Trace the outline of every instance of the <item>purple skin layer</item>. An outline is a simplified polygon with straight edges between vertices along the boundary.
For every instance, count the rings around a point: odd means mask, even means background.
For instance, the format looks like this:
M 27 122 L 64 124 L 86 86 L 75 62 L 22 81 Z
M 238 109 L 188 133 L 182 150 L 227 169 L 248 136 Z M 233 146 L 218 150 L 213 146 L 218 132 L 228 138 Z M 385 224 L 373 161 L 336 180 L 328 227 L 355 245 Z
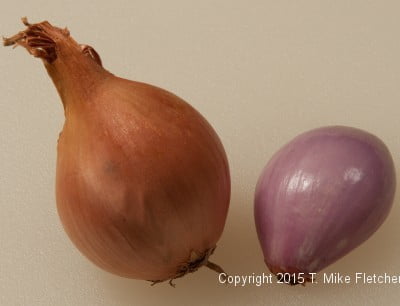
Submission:
M 391 208 L 394 196 L 396 181 L 393 160 L 385 144 L 375 136 L 359 129 L 340 126 L 333 126 L 312 130 L 296 137 L 277 152 L 264 169 L 257 184 L 255 198 L 255 221 L 258 235 L 266 263 L 271 272 L 306 273 L 317 272 L 339 259 L 366 240 L 375 232 L 387 217 Z

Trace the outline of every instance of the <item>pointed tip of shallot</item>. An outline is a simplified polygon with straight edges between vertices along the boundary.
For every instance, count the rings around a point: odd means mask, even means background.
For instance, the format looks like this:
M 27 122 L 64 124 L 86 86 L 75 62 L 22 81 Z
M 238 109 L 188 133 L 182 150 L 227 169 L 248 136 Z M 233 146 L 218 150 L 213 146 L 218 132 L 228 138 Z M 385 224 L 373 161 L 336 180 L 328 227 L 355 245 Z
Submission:
M 22 40 L 24 37 L 24 31 L 22 31 L 17 34 L 10 37 L 8 37 L 2 36 L 3 44 L 3 46 L 10 46 L 18 44 L 18 41 Z M 26 16 L 21 18 L 22 23 L 26 26 L 31 26 L 31 25 L 28 21 L 27 17 Z
M 34 56 L 44 59 L 51 64 L 57 57 L 55 46 L 56 44 L 54 39 L 60 31 L 62 35 L 68 36 L 69 32 L 66 30 L 62 30 L 52 26 L 51 24 L 46 21 L 41 22 L 33 24 L 29 23 L 27 17 L 22 17 L 21 20 L 22 22 L 27 28 L 10 37 L 3 37 L 3 46 L 17 46 L 19 45 L 27 49 L 28 52 Z
M 17 34 L 10 37 L 8 37 L 2 36 L 3 44 L 3 46 L 10 46 L 18 44 L 19 41 L 23 39 L 24 39 L 24 31 L 22 31 L 18 33 Z M 27 17 L 22 17 L 21 20 L 24 25 L 28 26 L 30 25 L 27 19 Z

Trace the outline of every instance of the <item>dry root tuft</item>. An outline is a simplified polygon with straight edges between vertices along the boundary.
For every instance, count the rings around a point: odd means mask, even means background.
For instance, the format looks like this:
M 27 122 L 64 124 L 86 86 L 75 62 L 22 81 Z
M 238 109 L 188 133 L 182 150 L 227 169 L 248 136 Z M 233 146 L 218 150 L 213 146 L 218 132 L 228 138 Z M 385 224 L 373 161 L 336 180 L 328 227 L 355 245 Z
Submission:
M 152 283 L 151 286 L 159 283 L 167 281 L 169 282 L 170 286 L 175 287 L 173 280 L 180 278 L 189 273 L 192 273 L 198 270 L 200 267 L 205 266 L 214 271 L 218 273 L 225 273 L 223 269 L 218 265 L 209 261 L 209 257 L 214 253 L 215 247 L 207 250 L 200 255 L 196 252 L 192 251 L 189 261 L 181 265 L 178 269 L 176 274 L 170 278 L 162 280 L 148 280 Z

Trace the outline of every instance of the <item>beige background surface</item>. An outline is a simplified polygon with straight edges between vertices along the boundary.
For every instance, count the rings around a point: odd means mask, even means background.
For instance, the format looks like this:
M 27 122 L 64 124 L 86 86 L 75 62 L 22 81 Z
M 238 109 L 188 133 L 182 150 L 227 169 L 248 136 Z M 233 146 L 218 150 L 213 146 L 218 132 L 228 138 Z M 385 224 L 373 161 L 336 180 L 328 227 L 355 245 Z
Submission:
M 300 132 L 323 125 L 340 124 L 363 128 L 381 137 L 391 150 L 399 173 L 400 159 L 400 90 L 400 1 L 394 1 L 166 1 L 55 1 L 43 0 L 29 1 L 17 0 L 2 2 L 0 12 L 1 34 L 10 35 L 22 29 L 19 18 L 26 15 L 34 22 L 46 19 L 59 26 L 67 26 L 77 41 L 94 45 L 103 58 L 104 66 L 117 75 L 158 85 L 178 94 L 202 112 L 219 133 L 229 157 L 232 177 L 232 201 L 225 230 L 213 259 L 232 274 L 247 274 L 267 272 L 255 232 L 252 207 L 254 186 L 262 167 L 277 149 Z M 31 57 L 22 49 L 0 48 L 0 134 L 1 140 L 0 161 L 0 305 L 315 305 L 394 305 L 400 297 L 399 285 L 315 285 L 290 287 L 280 285 L 250 286 L 238 288 L 218 284 L 217 275 L 205 268 L 178 281 L 175 290 L 164 283 L 151 288 L 147 282 L 119 278 L 99 270 L 78 253 L 62 230 L 56 211 L 54 189 L 56 141 L 63 122 L 62 106 L 57 94 L 40 61 Z M 400 199 L 397 191 L 394 208 L 386 222 L 374 236 L 359 248 L 324 271 L 351 274 L 355 272 L 400 274 L 400 252 L 399 235 Z

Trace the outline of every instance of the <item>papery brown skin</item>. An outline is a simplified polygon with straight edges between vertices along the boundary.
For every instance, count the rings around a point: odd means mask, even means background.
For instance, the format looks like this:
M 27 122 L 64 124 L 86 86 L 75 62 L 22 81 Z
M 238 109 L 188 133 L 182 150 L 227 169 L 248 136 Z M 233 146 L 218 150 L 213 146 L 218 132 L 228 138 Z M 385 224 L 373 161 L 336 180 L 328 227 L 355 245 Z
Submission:
M 61 97 L 65 112 L 65 123 L 58 142 L 56 193 L 58 212 L 65 230 L 78 249 L 94 263 L 105 270 L 124 277 L 156 281 L 172 279 L 194 271 L 201 265 L 207 265 L 208 257 L 214 248 L 223 231 L 230 199 L 230 179 L 227 159 L 222 145 L 213 129 L 197 111 L 180 98 L 162 89 L 146 84 L 127 80 L 114 76 L 103 68 L 100 63 L 69 36 L 69 32 L 52 26 L 47 22 L 31 25 L 26 22 L 27 30 L 5 40 L 4 45 L 21 44 L 33 55 L 41 58 Z M 29 29 L 34 33 L 36 26 L 46 38 L 50 38 L 54 43 L 53 49 L 38 48 L 30 42 Z M 202 261 L 191 270 L 186 271 L 184 266 L 197 261 Z M 54 48 L 56 59 L 48 58 Z

